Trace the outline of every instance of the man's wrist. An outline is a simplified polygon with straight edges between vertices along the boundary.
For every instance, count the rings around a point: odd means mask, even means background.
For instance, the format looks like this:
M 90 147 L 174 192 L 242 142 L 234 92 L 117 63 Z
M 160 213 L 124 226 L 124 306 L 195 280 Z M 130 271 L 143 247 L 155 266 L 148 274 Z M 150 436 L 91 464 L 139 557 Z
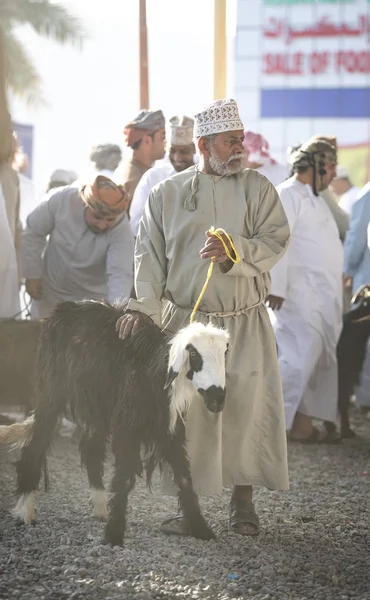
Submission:
M 231 267 L 232 269 L 234 263 L 233 262 L 231 259 L 227 258 L 224 262 L 220 263 L 219 262 L 219 267 L 222 273 L 224 273 L 224 274 L 231 270 Z

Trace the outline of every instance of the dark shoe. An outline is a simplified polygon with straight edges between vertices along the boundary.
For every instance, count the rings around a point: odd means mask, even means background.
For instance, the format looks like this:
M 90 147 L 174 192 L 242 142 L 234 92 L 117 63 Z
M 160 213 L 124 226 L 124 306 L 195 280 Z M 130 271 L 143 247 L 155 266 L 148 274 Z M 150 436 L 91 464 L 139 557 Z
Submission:
M 257 536 L 259 533 L 259 520 L 252 503 L 245 504 L 238 501 L 231 501 L 229 511 L 229 530 L 242 535 Z

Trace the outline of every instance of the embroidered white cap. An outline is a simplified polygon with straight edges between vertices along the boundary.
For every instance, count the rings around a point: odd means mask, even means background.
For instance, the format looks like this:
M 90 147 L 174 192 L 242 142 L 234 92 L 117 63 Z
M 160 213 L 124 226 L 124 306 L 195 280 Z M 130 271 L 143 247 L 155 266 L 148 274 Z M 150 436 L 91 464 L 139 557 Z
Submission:
M 169 121 L 168 125 L 170 145 L 189 145 L 193 143 L 194 125 L 194 120 L 189 117 L 185 116 L 173 116 Z
M 195 122 L 194 137 L 197 138 L 204 136 L 216 134 L 228 131 L 243 130 L 244 134 L 244 126 L 240 118 L 239 113 L 238 106 L 235 100 L 230 98 L 216 100 L 211 104 L 204 108 L 204 110 L 195 115 Z

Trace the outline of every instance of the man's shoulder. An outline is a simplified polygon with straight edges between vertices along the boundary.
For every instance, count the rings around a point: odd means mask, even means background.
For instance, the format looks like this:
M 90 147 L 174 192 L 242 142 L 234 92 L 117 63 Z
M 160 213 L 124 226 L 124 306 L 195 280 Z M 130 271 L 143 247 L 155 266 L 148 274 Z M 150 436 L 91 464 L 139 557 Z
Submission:
M 370 182 L 369 182 L 360 190 L 359 191 L 358 196 L 358 200 L 360 200 L 362 199 L 367 202 L 370 202 Z
M 159 192 L 164 194 L 169 191 L 173 191 L 175 188 L 179 190 L 186 187 L 190 185 L 195 175 L 196 170 L 194 166 L 184 171 L 171 175 L 157 184 L 154 189 Z
M 248 187 L 253 185 L 261 187 L 271 187 L 272 185 L 268 178 L 266 176 L 255 169 L 247 168 L 243 168 L 236 176 L 243 181 L 246 186 Z
M 148 171 L 148 167 L 147 167 L 142 163 L 132 156 L 128 156 L 123 162 L 116 170 L 113 175 L 113 181 L 118 184 L 123 184 L 130 180 L 139 179 Z
M 152 186 L 158 183 L 172 175 L 174 170 L 171 164 L 164 164 L 166 165 L 155 166 L 151 168 L 143 175 L 139 185 L 141 184 L 149 184 Z
M 65 215 L 67 213 L 74 212 L 82 206 L 79 188 L 74 186 L 63 186 L 65 187 L 56 188 L 49 191 L 45 199 L 46 202 L 54 214 Z
M 294 177 L 291 177 L 278 185 L 277 184 L 276 189 L 280 197 L 280 198 L 285 197 L 297 196 L 301 196 L 304 189 L 300 184 Z

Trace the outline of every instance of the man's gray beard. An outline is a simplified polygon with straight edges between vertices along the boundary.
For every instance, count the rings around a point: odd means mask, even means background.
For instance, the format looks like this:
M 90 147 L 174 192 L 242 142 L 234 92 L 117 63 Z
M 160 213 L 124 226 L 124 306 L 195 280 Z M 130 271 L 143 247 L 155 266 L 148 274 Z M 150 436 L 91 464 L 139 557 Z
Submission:
M 211 144 L 209 160 L 209 163 L 213 171 L 215 171 L 218 175 L 223 176 L 230 176 L 239 172 L 243 167 L 241 163 L 237 164 L 234 166 L 228 163 L 221 161 L 216 152 L 212 144 Z

